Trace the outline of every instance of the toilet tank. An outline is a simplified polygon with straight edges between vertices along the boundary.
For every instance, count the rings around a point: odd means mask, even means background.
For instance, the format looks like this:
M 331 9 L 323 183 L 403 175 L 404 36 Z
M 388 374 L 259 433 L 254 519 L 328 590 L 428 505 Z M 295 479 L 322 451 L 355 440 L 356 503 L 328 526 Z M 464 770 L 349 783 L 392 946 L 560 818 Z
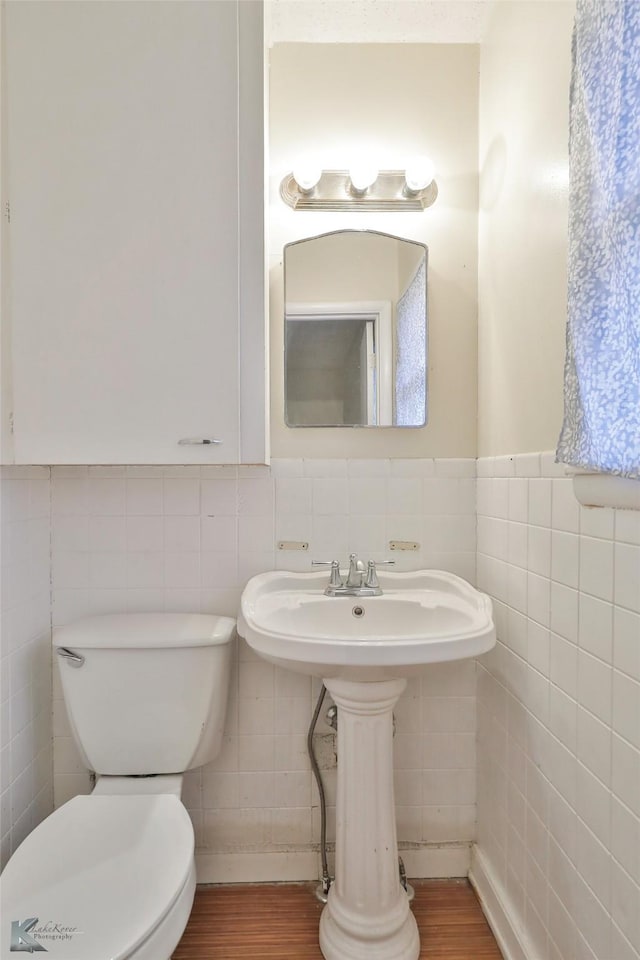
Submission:
M 232 649 L 236 620 L 215 615 L 158 613 L 105 615 L 86 618 L 54 630 L 53 644 L 60 671 L 63 692 L 72 731 L 87 766 L 100 775 L 138 775 L 178 773 L 213 760 L 221 748 L 231 669 Z

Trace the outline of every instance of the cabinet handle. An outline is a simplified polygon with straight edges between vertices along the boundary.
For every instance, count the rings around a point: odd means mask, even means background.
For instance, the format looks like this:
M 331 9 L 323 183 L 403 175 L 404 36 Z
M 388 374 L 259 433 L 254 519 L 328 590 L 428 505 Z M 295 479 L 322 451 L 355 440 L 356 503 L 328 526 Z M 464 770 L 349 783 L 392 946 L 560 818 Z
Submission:
M 223 441 L 219 439 L 211 438 L 183 438 L 178 441 L 178 445 L 198 445 L 221 444 Z

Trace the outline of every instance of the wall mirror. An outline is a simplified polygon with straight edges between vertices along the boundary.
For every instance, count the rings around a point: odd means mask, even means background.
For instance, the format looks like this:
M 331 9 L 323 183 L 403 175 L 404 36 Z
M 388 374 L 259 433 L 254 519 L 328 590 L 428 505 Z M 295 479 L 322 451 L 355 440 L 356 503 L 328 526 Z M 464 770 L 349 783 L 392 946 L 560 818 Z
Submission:
M 371 230 L 342 230 L 287 244 L 284 249 L 285 307 L 285 420 L 289 427 L 336 426 L 384 426 L 423 427 L 427 419 L 427 246 Z

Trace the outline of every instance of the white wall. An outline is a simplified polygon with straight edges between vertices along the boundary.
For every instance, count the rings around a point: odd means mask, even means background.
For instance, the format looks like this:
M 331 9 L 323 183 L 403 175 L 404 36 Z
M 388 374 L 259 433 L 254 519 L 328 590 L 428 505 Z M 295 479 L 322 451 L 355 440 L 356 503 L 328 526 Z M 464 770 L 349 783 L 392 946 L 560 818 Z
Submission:
M 48 467 L 17 468 L 3 467 L 0 474 L 0 621 L 0 870 L 22 840 L 53 808 L 52 775 L 50 580 L 50 484 Z
M 395 555 L 400 569 L 431 567 L 449 569 L 473 581 L 475 573 L 475 462 L 471 460 L 275 460 L 271 468 L 127 467 L 53 467 L 52 476 L 53 622 L 57 626 L 88 614 L 132 610 L 184 610 L 236 615 L 242 586 L 251 575 L 274 567 L 309 570 L 311 559 L 345 558 L 352 549 L 366 557 L 387 558 L 390 538 L 419 541 L 420 552 Z M 319 810 L 306 752 L 306 735 L 319 689 L 308 676 L 294 675 L 259 660 L 243 642 L 238 643 L 223 753 L 216 763 L 188 774 L 185 798 L 196 828 L 200 880 L 312 879 L 318 876 Z M 411 682 L 398 707 L 395 751 L 398 830 L 407 869 L 414 875 L 458 876 L 466 873 L 475 822 L 475 663 L 446 664 Z M 56 671 L 54 700 L 56 804 L 89 789 L 89 782 L 70 735 Z M 335 767 L 332 732 L 321 723 L 325 738 L 320 747 L 329 800 L 329 832 L 332 840 Z M 284 552 L 274 549 L 278 540 L 308 540 L 309 552 Z
M 493 597 L 499 643 L 478 662 L 478 846 L 475 866 L 485 902 L 496 894 L 513 929 L 518 931 L 526 960 L 637 960 L 640 955 L 640 598 L 640 512 L 581 508 L 573 495 L 572 483 L 547 455 L 479 460 L 478 497 L 478 586 Z
M 495 650 L 480 660 L 478 679 L 478 839 L 472 874 L 510 949 L 507 955 L 529 960 L 639 960 L 640 951 L 640 514 L 579 507 L 570 481 L 544 450 L 554 449 L 561 424 L 565 318 L 568 103 L 572 2 L 552 3 L 493 3 L 488 34 L 481 51 L 480 118 L 481 196 L 479 248 L 479 428 L 481 453 L 507 455 L 478 461 L 478 586 L 494 597 L 498 638 Z
M 479 455 L 496 455 L 553 449 L 556 445 L 562 420 L 562 392 L 566 312 L 568 152 L 568 100 L 573 2 L 525 2 L 494 2 L 480 56 L 480 199 L 479 224 L 478 373 Z
M 275 457 L 474 457 L 476 450 L 477 116 L 478 48 L 472 44 L 304 44 L 278 44 L 270 50 L 270 191 L 269 195 L 271 356 L 271 449 Z M 283 316 L 282 249 L 287 242 L 342 228 L 371 228 L 425 243 L 428 247 L 429 424 L 422 429 L 287 429 L 283 414 Z M 293 211 L 279 197 L 279 184 L 300 154 L 319 155 L 325 168 L 344 169 L 355 150 L 379 157 L 380 168 L 400 168 L 409 156 L 428 152 L 436 164 L 439 195 L 435 204 L 424 213 L 344 214 Z

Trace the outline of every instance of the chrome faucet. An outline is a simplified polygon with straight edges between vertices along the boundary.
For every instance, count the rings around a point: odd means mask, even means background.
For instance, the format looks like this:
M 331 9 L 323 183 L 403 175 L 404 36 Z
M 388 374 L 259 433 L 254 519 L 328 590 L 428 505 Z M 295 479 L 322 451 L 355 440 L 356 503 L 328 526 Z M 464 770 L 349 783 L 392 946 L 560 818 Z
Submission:
M 329 582 L 324 591 L 325 595 L 332 597 L 367 597 L 380 596 L 382 592 L 377 575 L 377 565 L 393 565 L 395 560 L 379 561 L 368 560 L 367 565 L 353 553 L 349 557 L 349 565 L 347 577 L 344 581 L 341 576 L 339 561 L 312 561 L 313 566 L 328 565 L 331 569 Z

